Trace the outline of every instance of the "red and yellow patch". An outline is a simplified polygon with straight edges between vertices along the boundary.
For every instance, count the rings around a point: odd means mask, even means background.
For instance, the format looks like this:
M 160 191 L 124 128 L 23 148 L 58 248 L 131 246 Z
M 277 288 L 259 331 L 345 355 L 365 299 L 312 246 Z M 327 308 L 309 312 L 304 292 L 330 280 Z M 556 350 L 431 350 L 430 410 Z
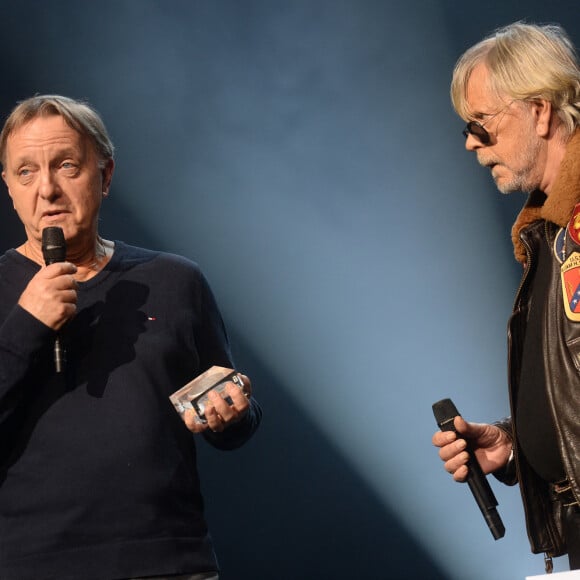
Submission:
M 573 213 L 569 222 L 567 229 L 570 237 L 576 244 L 580 245 L 580 204 L 577 204 L 574 208 Z
M 574 251 L 565 262 L 561 265 L 561 274 L 564 305 L 567 317 L 573 321 L 580 321 L 580 253 Z

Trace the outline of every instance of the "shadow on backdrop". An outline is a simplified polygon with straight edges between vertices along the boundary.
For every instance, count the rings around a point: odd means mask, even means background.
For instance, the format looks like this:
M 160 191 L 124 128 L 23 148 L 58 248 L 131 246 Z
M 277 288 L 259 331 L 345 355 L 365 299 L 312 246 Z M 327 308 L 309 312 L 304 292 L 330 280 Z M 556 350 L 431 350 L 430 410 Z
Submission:
M 208 517 L 223 573 L 222 580 L 372 580 L 442 580 L 446 578 L 417 541 L 371 491 L 360 476 L 345 461 L 264 367 L 257 356 L 247 350 L 239 336 L 232 336 L 237 366 L 252 376 L 257 396 L 264 408 L 264 418 L 260 430 L 245 447 L 233 453 L 218 454 L 205 445 L 200 450 L 202 484 L 208 507 Z M 337 419 L 337 429 L 343 429 L 354 417 Z M 309 381 L 297 371 L 295 381 Z

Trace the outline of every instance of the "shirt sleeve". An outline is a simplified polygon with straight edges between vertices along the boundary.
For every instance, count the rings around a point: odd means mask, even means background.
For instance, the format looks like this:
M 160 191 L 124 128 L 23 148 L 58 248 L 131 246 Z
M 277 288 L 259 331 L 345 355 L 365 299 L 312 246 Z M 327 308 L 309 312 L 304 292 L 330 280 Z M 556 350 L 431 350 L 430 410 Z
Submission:
M 26 378 L 28 374 L 36 365 L 42 351 L 53 337 L 57 334 L 16 303 L 0 328 L 0 425 L 5 422 L 26 397 L 28 389 L 26 385 Z
M 235 369 L 226 328 L 215 299 L 207 280 L 202 275 L 202 318 L 200 348 L 200 360 L 204 369 L 213 365 L 217 365 Z M 206 430 L 203 435 L 213 447 L 223 450 L 231 450 L 241 447 L 256 431 L 261 421 L 262 411 L 260 405 L 253 396 L 250 400 L 250 408 L 241 421 L 230 426 L 222 432 L 216 433 Z
M 250 408 L 248 412 L 241 421 L 230 426 L 223 431 L 215 433 L 208 430 L 204 431 L 204 438 L 214 447 L 221 450 L 231 450 L 239 448 L 250 439 L 257 429 L 261 421 L 262 411 L 258 402 L 253 397 L 250 401 Z

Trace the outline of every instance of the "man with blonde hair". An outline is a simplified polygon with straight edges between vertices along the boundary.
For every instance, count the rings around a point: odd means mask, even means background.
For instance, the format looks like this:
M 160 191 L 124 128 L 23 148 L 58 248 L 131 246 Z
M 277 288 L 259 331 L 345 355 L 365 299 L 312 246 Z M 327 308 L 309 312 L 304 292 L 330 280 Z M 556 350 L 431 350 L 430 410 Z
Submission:
M 523 265 L 523 275 L 509 323 L 509 385 L 511 417 L 493 424 L 470 423 L 457 416 L 454 421 L 458 436 L 452 431 L 436 432 L 432 439 L 447 470 L 458 481 L 465 481 L 468 473 L 466 443 L 469 439 L 484 472 L 491 473 L 509 485 L 519 483 L 532 553 L 545 553 L 547 571 L 552 569 L 551 557 L 568 554 L 571 570 L 580 568 L 580 278 L 580 67 L 574 47 L 564 30 L 559 25 L 535 25 L 518 22 L 498 30 L 466 51 L 456 63 L 450 93 L 455 111 L 467 122 L 464 132 L 467 150 L 475 153 L 480 164 L 488 168 L 501 193 L 524 192 L 529 196 L 512 229 L 515 258 Z

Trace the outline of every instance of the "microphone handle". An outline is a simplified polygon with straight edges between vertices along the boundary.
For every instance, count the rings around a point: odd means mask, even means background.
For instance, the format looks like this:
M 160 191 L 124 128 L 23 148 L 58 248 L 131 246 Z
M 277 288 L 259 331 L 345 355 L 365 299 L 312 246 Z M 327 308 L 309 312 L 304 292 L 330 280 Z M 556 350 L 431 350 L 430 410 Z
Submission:
M 57 374 L 63 373 L 65 368 L 66 362 L 66 351 L 61 343 L 60 334 L 57 334 L 54 344 L 54 355 L 55 369 Z

